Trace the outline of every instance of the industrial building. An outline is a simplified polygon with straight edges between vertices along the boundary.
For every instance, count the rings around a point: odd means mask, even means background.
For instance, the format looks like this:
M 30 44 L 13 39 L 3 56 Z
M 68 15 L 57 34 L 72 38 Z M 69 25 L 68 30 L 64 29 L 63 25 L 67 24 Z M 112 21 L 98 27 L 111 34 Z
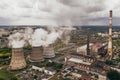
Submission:
M 91 70 L 91 68 L 92 64 L 96 62 L 97 61 L 95 57 L 87 56 L 83 56 L 85 55 L 70 53 L 72 54 L 69 54 L 65 55 L 65 65 L 74 66 L 74 68 L 80 69 L 83 70 L 89 70 L 87 71 Z
M 104 53 L 105 53 L 106 49 L 104 48 L 108 45 L 105 43 L 95 42 L 97 43 L 92 44 L 94 43 L 90 43 L 89 45 L 90 51 L 90 55 L 98 55 Z M 87 44 L 80 47 L 77 47 L 77 52 L 78 54 L 87 55 Z
M 84 45 L 79 47 L 77 47 L 77 53 L 85 55 L 87 55 L 87 44 Z M 92 43 L 89 44 L 90 49 L 92 48 L 90 47 L 94 44 Z
M 106 43 L 96 42 L 95 44 L 91 46 L 91 52 L 92 54 L 97 56 L 97 55 L 101 54 L 105 54 L 107 50 L 106 49 L 107 44 Z

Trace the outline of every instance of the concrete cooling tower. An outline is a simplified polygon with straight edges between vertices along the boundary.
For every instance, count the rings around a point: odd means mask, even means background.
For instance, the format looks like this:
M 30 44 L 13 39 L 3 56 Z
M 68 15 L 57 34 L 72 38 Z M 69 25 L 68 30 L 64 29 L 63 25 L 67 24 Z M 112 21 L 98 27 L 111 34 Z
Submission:
M 40 62 L 44 60 L 43 55 L 43 47 L 42 46 L 40 47 L 34 47 L 32 48 L 32 52 L 30 56 L 30 61 L 33 62 Z
M 44 47 L 44 53 L 43 51 L 44 58 L 51 58 L 55 57 L 55 53 L 53 47 L 49 46 L 48 47 Z
M 9 66 L 9 69 L 12 70 L 18 70 L 26 67 L 26 62 L 24 57 L 23 50 L 22 48 L 13 48 L 12 51 L 12 55 L 11 62 Z

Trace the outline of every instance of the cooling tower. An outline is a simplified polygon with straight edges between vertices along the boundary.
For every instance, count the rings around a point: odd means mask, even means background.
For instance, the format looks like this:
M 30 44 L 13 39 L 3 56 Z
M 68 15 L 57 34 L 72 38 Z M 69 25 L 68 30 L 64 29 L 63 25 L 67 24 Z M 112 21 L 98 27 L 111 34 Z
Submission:
M 46 46 L 48 47 L 44 47 L 44 53 L 43 51 L 44 58 L 51 58 L 55 57 L 55 53 L 53 47 L 51 46 Z
M 13 48 L 12 51 L 12 55 L 11 62 L 9 66 L 9 69 L 12 70 L 18 70 L 26 67 L 26 62 L 24 57 L 23 50 L 22 48 Z
M 43 47 L 42 46 L 40 47 L 34 47 L 32 48 L 32 52 L 30 56 L 30 61 L 33 62 L 39 62 L 44 60 L 43 55 Z

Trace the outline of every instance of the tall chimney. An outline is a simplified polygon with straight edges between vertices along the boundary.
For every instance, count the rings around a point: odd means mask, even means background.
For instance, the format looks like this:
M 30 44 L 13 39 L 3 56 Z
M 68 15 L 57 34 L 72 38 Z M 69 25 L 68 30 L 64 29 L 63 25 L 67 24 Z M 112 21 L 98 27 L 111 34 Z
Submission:
M 112 57 L 112 52 L 113 54 L 112 49 L 112 10 L 110 10 L 109 23 L 109 34 L 108 47 L 108 54 L 111 59 Z
M 90 41 L 89 32 L 88 33 L 89 29 L 88 28 L 87 33 L 87 55 L 90 55 L 90 49 L 89 45 Z
M 18 70 L 26 67 L 26 64 L 23 52 L 23 49 L 21 48 L 13 48 L 12 51 L 12 55 L 11 62 L 9 66 L 9 69 L 12 70 Z
M 43 47 L 41 46 L 39 47 L 34 47 L 32 48 L 32 52 L 30 56 L 30 61 L 33 62 L 40 62 L 44 60 L 43 55 Z

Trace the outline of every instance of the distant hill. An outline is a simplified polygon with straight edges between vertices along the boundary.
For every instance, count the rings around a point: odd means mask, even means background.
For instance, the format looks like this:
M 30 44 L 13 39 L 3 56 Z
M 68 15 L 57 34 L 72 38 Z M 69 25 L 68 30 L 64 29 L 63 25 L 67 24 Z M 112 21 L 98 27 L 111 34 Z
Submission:
M 90 30 L 99 31 L 108 31 L 109 26 L 74 26 L 75 28 L 85 30 L 89 28 Z M 36 28 L 43 27 L 45 26 L 37 25 L 7 25 L 1 26 L 0 24 L 0 28 L 22 28 L 29 27 Z M 120 26 L 113 26 L 113 32 L 115 30 L 116 31 L 120 31 Z
M 79 29 L 85 30 L 89 28 L 90 30 L 99 31 L 108 31 L 109 27 L 110 26 L 73 26 Z M 114 26 L 112 27 L 114 32 L 114 29 L 116 31 L 120 31 L 120 26 Z

